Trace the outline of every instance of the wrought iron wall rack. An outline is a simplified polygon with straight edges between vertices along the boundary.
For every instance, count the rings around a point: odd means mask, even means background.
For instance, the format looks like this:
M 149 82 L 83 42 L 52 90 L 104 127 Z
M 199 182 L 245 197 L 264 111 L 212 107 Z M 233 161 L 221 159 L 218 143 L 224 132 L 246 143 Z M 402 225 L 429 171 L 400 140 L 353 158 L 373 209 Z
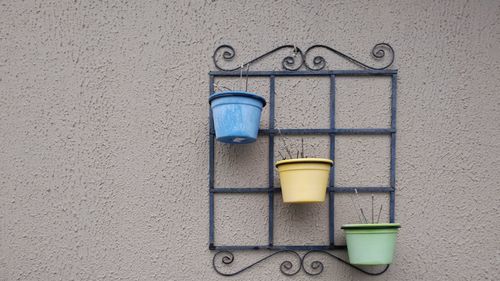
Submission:
M 388 43 L 379 43 L 374 46 L 371 52 L 372 57 L 376 60 L 386 60 L 385 64 L 380 67 L 370 66 L 328 46 L 322 45 L 313 45 L 304 52 L 294 45 L 283 45 L 253 59 L 234 68 L 225 68 L 219 65 L 218 58 L 228 62 L 235 57 L 236 53 L 233 47 L 229 45 L 221 45 L 214 51 L 213 61 L 217 71 L 209 71 L 209 95 L 213 94 L 215 78 L 228 77 L 239 77 L 246 67 L 281 50 L 290 50 L 292 54 L 282 59 L 282 71 L 245 71 L 243 75 L 251 77 L 264 77 L 269 79 L 269 127 L 259 130 L 259 135 L 268 137 L 268 188 L 222 188 L 216 187 L 214 183 L 215 171 L 215 134 L 211 109 L 209 112 L 209 245 L 209 249 L 215 251 L 213 259 L 213 267 L 216 272 L 225 276 L 232 276 L 240 273 L 275 256 L 288 254 L 294 257 L 296 264 L 287 259 L 280 264 L 280 271 L 286 275 L 295 275 L 302 269 L 307 275 L 319 275 L 323 270 L 323 264 L 318 259 L 306 264 L 306 259 L 312 254 L 320 254 L 330 257 L 362 272 L 371 275 L 378 275 L 383 273 L 388 269 L 389 264 L 377 272 L 372 272 L 351 264 L 330 252 L 347 246 L 335 244 L 334 233 L 335 226 L 334 215 L 334 198 L 336 193 L 352 193 L 356 188 L 358 192 L 381 193 L 389 193 L 389 219 L 392 224 L 395 220 L 395 191 L 396 127 L 397 69 L 388 69 L 394 61 L 395 55 L 393 48 Z M 329 245 L 275 245 L 274 240 L 274 194 L 282 190 L 274 185 L 274 142 L 276 134 L 291 135 L 328 135 L 330 140 L 329 151 L 330 159 L 335 160 L 335 136 L 340 135 L 386 135 L 390 137 L 390 186 L 384 187 L 343 187 L 335 186 L 335 165 L 331 168 L 330 181 L 328 189 L 329 231 Z M 337 128 L 335 124 L 335 112 L 336 78 L 343 76 L 383 76 L 391 78 L 391 109 L 390 128 Z M 275 82 L 277 77 L 330 77 L 329 111 L 330 123 L 329 128 L 317 129 L 306 129 L 282 128 L 278 131 L 275 127 Z M 216 245 L 214 238 L 215 195 L 224 193 L 268 193 L 268 243 L 264 245 Z M 267 250 L 272 252 L 267 256 L 243 268 L 230 272 L 221 271 L 220 267 L 230 265 L 234 259 L 233 251 L 243 250 Z M 325 70 L 327 63 L 324 57 L 320 56 L 309 57 L 313 49 L 321 49 L 326 50 L 350 62 L 359 69 L 353 70 Z M 301 256 L 297 251 L 307 251 Z

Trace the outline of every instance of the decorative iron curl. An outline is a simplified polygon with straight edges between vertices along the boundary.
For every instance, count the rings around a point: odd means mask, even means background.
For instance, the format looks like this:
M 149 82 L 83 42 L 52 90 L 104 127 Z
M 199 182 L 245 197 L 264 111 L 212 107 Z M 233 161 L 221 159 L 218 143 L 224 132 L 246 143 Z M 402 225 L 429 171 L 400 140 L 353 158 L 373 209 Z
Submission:
M 306 253 L 302 258 L 301 262 L 301 266 L 305 273 L 313 276 L 321 274 L 323 272 L 324 266 L 322 262 L 317 260 L 313 260 L 307 267 L 305 261 L 308 256 L 313 253 L 318 253 L 326 255 L 335 259 L 366 274 L 374 276 L 380 275 L 384 273 L 388 270 L 389 266 L 390 265 L 386 265 L 382 271 L 376 272 L 370 272 L 363 269 L 357 266 L 353 265 L 346 261 L 326 251 L 318 250 L 314 250 Z
M 227 71 L 234 71 L 243 69 L 249 65 L 266 57 L 282 49 L 293 49 L 293 55 L 287 56 L 282 60 L 282 67 L 284 70 L 295 71 L 299 70 L 304 65 L 308 70 L 316 71 L 324 69 L 327 63 L 324 57 L 319 55 L 312 58 L 312 65 L 308 65 L 307 58 L 311 50 L 319 48 L 326 49 L 354 64 L 363 68 L 373 70 L 385 70 L 393 64 L 395 57 L 395 50 L 387 43 L 378 43 L 372 48 L 371 53 L 372 57 L 376 60 L 381 60 L 389 56 L 390 58 L 387 64 L 381 67 L 376 67 L 368 65 L 354 58 L 326 45 L 317 44 L 310 47 L 304 52 L 299 48 L 294 45 L 282 45 L 247 62 L 234 68 L 225 68 L 219 65 L 217 59 L 220 55 L 220 52 L 222 52 L 221 58 L 225 61 L 232 61 L 236 55 L 235 49 L 229 45 L 222 45 L 216 48 L 212 57 L 215 66 L 218 70 Z
M 286 253 L 292 254 L 296 256 L 297 260 L 297 269 L 294 270 L 294 264 L 292 261 L 288 260 L 283 261 L 280 265 L 280 269 L 281 273 L 288 276 L 292 276 L 296 274 L 301 270 L 302 260 L 300 256 L 297 252 L 290 250 L 282 250 L 273 253 L 245 267 L 241 269 L 231 273 L 225 273 L 219 270 L 217 266 L 217 261 L 218 257 L 222 255 L 221 260 L 224 265 L 230 265 L 234 260 L 234 256 L 232 252 L 226 251 L 220 251 L 215 254 L 213 258 L 212 263 L 214 270 L 219 274 L 225 276 L 233 276 L 245 271 L 262 262 L 276 255 Z
M 233 47 L 229 45 L 222 45 L 217 47 L 212 57 L 215 67 L 220 70 L 225 71 L 233 71 L 243 69 L 249 65 L 270 55 L 282 49 L 293 49 L 293 55 L 287 56 L 282 60 L 282 67 L 284 70 L 295 71 L 301 68 L 304 63 L 304 55 L 301 49 L 293 45 L 283 45 L 274 49 L 255 58 L 237 67 L 233 68 L 224 68 L 218 64 L 217 58 L 219 53 L 222 51 L 222 59 L 226 61 L 231 61 L 235 57 L 236 53 Z M 296 61 L 297 55 L 299 58 L 299 62 Z
M 315 56 L 312 61 L 313 65 L 311 67 L 307 62 L 307 58 L 310 51 L 317 48 L 322 48 L 326 49 L 347 60 L 348 61 L 353 63 L 366 69 L 377 70 L 383 70 L 391 66 L 394 61 L 395 57 L 395 53 L 393 48 L 387 43 L 378 43 L 372 48 L 371 55 L 377 60 L 383 59 L 386 55 L 386 50 L 390 56 L 390 60 L 385 66 L 379 67 L 373 67 L 359 61 L 337 50 L 325 45 L 314 45 L 310 47 L 305 51 L 304 60 L 304 65 L 309 69 L 314 71 L 321 70 L 326 66 L 326 61 L 324 57 L 320 56 Z

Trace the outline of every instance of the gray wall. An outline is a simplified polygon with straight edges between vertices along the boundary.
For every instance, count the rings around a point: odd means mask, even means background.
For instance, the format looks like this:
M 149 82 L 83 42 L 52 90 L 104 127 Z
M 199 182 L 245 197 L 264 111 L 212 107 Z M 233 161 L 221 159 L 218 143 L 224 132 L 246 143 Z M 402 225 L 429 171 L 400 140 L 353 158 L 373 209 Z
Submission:
M 1 1 L 0 7 L 0 280 L 224 280 L 211 267 L 212 252 L 208 251 L 208 168 L 207 117 L 208 71 L 212 69 L 211 54 L 217 45 L 230 42 L 238 52 L 237 61 L 244 61 L 284 43 L 295 42 L 301 49 L 322 42 L 370 63 L 369 51 L 378 41 L 390 42 L 398 54 L 394 66 L 399 69 L 396 220 L 402 223 L 394 265 L 381 277 L 364 276 L 332 260 L 325 260 L 325 272 L 314 280 L 496 280 L 500 274 L 500 209 L 500 112 L 500 21 L 500 1 L 151 1 L 98 2 L 76 1 Z M 217 196 L 217 243 L 265 243 L 266 195 L 245 196 Z M 387 138 L 347 137 L 338 139 L 337 184 L 386 184 Z M 366 126 L 387 125 L 387 80 L 346 79 L 339 82 L 339 124 Z M 329 88 L 326 80 L 285 79 L 278 81 L 278 125 L 324 126 L 324 99 Z M 217 146 L 218 185 L 265 185 L 266 140 L 254 144 L 243 147 Z M 285 206 L 276 199 L 276 241 L 284 243 L 326 243 L 326 204 L 309 206 Z M 241 280 L 313 280 L 303 273 L 289 279 L 279 274 L 280 257 L 237 277 Z M 339 224 L 354 220 L 347 196 L 337 196 L 337 220 Z M 306 139 L 309 156 L 326 156 L 326 138 Z M 236 266 L 251 263 L 264 253 L 236 253 Z M 250 80 L 250 90 L 268 94 L 266 80 Z M 266 69 L 279 64 L 282 56 L 277 55 L 252 69 Z M 239 88 L 239 81 L 220 81 L 226 85 Z M 386 197 L 377 195 L 377 203 L 387 203 Z M 353 67 L 342 63 L 336 68 Z M 338 243 L 344 240 L 338 230 Z

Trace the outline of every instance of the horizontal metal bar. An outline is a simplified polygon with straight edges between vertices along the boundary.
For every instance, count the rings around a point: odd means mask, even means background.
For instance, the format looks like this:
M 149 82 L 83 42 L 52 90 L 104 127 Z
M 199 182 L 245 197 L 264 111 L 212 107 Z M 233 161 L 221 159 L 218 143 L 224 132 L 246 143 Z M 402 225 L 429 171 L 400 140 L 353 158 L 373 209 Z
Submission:
M 265 249 L 269 249 L 272 247 L 265 245 L 246 246 L 230 245 L 222 245 L 220 246 L 214 246 L 212 250 L 219 250 L 217 251 L 225 250 L 229 251 L 238 250 L 256 250 Z
M 337 128 L 333 129 L 274 129 L 263 129 L 259 130 L 259 134 L 270 134 L 297 135 L 317 135 L 328 134 L 345 135 L 349 135 L 368 134 L 366 135 L 375 134 L 390 134 L 395 132 L 395 129 L 387 128 Z
M 394 189 L 390 187 L 335 187 L 332 192 L 343 193 L 354 193 L 356 189 L 359 193 L 377 193 L 390 192 L 394 191 Z M 329 191 L 331 191 L 330 188 Z
M 361 128 L 357 129 L 358 128 L 336 128 L 338 129 L 334 129 L 335 133 L 335 134 L 340 135 L 363 134 L 389 134 L 395 132 L 395 129 L 386 128 L 388 129 L 380 128 L 364 128 L 366 129 Z
M 267 193 L 271 190 L 275 191 L 279 191 L 282 189 L 274 190 L 278 188 L 269 189 L 271 188 L 215 188 L 211 190 L 210 191 L 210 192 L 215 193 Z
M 251 71 L 247 72 L 245 71 L 244 75 L 253 77 L 258 76 L 262 77 L 269 76 L 329 76 L 333 75 L 342 76 L 375 76 L 380 75 L 384 76 L 389 76 L 398 72 L 394 69 L 386 69 L 384 70 L 333 70 L 327 71 L 323 70 L 319 71 Z M 241 76 L 241 72 L 239 70 L 235 71 L 210 71 L 209 74 L 211 76 L 218 77 L 237 77 Z
M 361 193 L 365 192 L 370 193 L 378 193 L 395 191 L 390 187 L 333 187 L 328 187 L 327 190 L 329 192 L 350 193 L 354 193 L 355 189 Z M 270 191 L 277 192 L 281 192 L 281 188 L 278 187 L 276 188 L 229 188 L 214 188 L 209 191 L 212 193 L 267 193 Z
M 316 250 L 324 250 L 343 249 L 347 247 L 338 246 L 314 245 L 302 245 L 298 246 L 292 245 L 274 245 L 273 244 L 272 249 L 277 250 L 294 250 L 298 251 L 303 250 L 307 251 Z
M 247 250 L 260 250 L 264 249 L 273 250 L 287 250 L 302 251 L 325 250 L 344 249 L 347 247 L 344 245 L 337 245 L 333 246 L 325 245 L 302 245 L 298 246 L 294 245 L 275 245 L 271 246 L 265 245 L 248 245 L 243 246 L 235 245 L 221 245 L 219 246 L 213 246 L 210 250 L 216 250 L 220 251 L 224 250 L 228 251 Z

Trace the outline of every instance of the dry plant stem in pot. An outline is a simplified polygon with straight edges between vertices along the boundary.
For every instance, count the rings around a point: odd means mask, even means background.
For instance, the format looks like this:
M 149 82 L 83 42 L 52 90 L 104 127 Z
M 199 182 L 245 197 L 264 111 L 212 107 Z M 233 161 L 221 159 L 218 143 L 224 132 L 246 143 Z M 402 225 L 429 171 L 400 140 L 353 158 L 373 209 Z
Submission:
M 278 131 L 282 138 L 283 148 L 291 159 L 287 159 L 279 152 L 283 159 L 275 163 L 276 168 L 278 169 L 283 199 L 284 203 L 307 203 L 324 202 L 329 181 L 330 170 L 333 164 L 333 160 L 321 158 L 304 158 L 303 138 L 301 142 L 302 151 L 296 153 L 297 158 L 293 158 L 292 153 L 287 144 L 287 143 L 279 128 Z M 298 157 L 300 154 L 301 158 Z
M 358 213 L 358 219 L 363 222 L 359 224 L 348 224 L 341 226 L 345 233 L 349 259 L 351 264 L 360 265 L 384 265 L 392 263 L 394 254 L 397 235 L 401 224 L 395 223 L 378 223 L 382 209 L 382 204 L 380 207 L 376 223 L 374 222 L 375 218 L 374 213 L 374 197 L 372 193 L 371 202 L 371 223 L 367 223 L 363 209 L 351 198 L 353 202 L 353 207 L 356 213 L 359 208 L 361 216 Z M 355 188 L 355 196 L 358 201 L 359 195 Z M 360 219 L 362 215 L 364 220 Z

